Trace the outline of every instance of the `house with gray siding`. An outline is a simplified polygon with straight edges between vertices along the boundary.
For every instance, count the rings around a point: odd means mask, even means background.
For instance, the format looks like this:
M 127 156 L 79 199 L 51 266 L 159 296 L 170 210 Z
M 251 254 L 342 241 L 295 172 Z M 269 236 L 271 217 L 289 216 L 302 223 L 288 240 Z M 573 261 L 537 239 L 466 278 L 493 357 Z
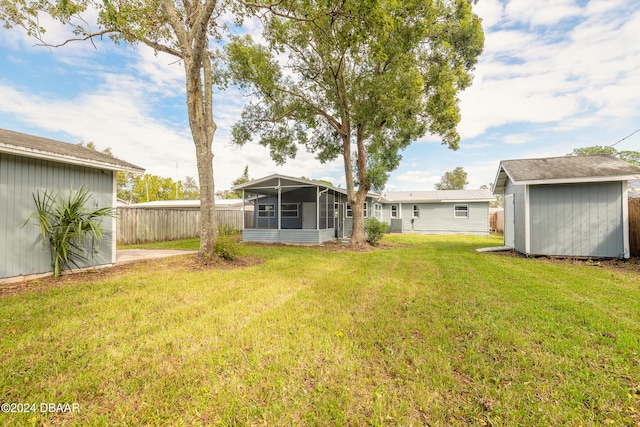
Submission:
M 490 202 L 495 200 L 492 194 L 483 188 L 474 190 L 443 190 L 400 192 L 386 192 L 381 194 L 379 219 L 389 224 L 389 231 L 401 233 L 410 232 L 426 234 L 455 234 L 486 235 L 490 234 L 489 219 Z M 378 209 L 374 205 L 374 212 Z
M 528 255 L 610 258 L 626 258 L 630 257 L 627 181 L 640 179 L 640 167 L 608 155 L 591 155 L 501 161 L 494 184 L 494 194 L 504 194 L 504 244 L 519 252 Z
M 251 225 L 245 223 L 243 227 L 243 241 L 313 244 L 319 244 L 337 238 L 349 238 L 352 231 L 352 216 L 346 190 L 321 181 L 314 181 L 275 174 L 233 187 L 232 191 L 242 191 L 245 208 L 252 210 L 253 220 Z M 369 193 L 364 204 L 365 218 L 374 217 L 389 224 L 389 232 L 412 232 L 430 234 L 489 234 L 489 202 L 495 198 L 486 190 L 456 190 L 450 191 L 389 192 L 382 194 Z
M 48 274 L 52 272 L 50 250 L 42 241 L 39 227 L 33 222 L 22 225 L 35 209 L 33 195 L 37 192 L 77 189 L 83 185 L 93 194 L 90 208 L 116 207 L 116 172 L 121 171 L 143 173 L 144 169 L 85 147 L 3 129 L 0 130 L 0 282 L 19 280 L 25 276 Z M 106 266 L 115 264 L 116 218 L 106 218 L 102 224 L 104 234 L 102 243 L 89 249 L 88 262 L 79 266 L 84 267 Z
M 232 187 L 232 191 L 242 191 L 245 209 L 248 213 L 252 210 L 253 220 L 250 225 L 247 220 L 243 225 L 243 241 L 277 243 L 318 244 L 331 240 L 350 236 L 352 227 L 351 211 L 347 198 L 347 191 L 324 182 L 290 177 L 278 174 L 275 174 Z M 372 206 L 372 198 L 377 195 L 371 194 L 366 198 L 365 212 L 369 212 Z

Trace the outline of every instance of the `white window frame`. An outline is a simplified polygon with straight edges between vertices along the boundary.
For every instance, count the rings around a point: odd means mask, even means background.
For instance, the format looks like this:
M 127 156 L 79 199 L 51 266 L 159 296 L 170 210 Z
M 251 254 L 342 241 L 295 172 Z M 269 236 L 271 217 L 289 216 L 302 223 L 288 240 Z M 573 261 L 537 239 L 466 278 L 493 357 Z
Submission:
M 265 203 L 263 204 L 259 204 L 258 207 L 258 218 L 275 218 L 275 204 L 273 203 Z
M 455 204 L 454 207 L 454 219 L 468 219 L 469 217 L 469 205 L 467 204 Z M 463 213 L 463 215 L 459 215 L 459 213 Z
M 399 207 L 397 204 L 393 204 L 391 205 L 390 206 L 390 218 L 395 219 L 399 218 Z
M 352 210 L 349 202 L 346 202 L 345 205 L 345 218 L 352 218 Z M 367 204 L 365 201 L 364 206 L 364 218 L 368 218 L 368 211 Z
M 382 205 L 379 203 L 374 203 L 373 206 L 374 213 L 374 217 L 379 220 L 383 219 L 382 218 Z
M 281 217 L 284 218 L 298 218 L 299 216 L 299 204 L 297 203 L 282 203 L 281 206 Z M 287 213 L 292 213 L 290 212 L 295 212 L 295 215 L 290 215 Z M 291 207 L 295 207 L 295 209 L 291 209 Z
M 416 204 L 412 205 L 412 218 L 420 218 L 420 206 Z

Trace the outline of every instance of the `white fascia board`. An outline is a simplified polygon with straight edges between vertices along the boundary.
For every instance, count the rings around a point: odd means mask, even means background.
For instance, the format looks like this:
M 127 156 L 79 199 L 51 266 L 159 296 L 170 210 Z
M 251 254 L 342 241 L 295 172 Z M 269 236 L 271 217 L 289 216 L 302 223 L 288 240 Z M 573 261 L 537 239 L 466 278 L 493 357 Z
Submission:
M 140 169 L 87 159 L 81 159 L 76 157 L 47 152 L 9 145 L 0 143 L 0 152 L 24 157 L 35 158 L 82 166 L 114 171 L 133 172 L 131 173 L 140 174 L 144 173 L 145 169 Z
M 640 175 L 629 175 L 625 176 L 615 176 L 593 177 L 567 178 L 546 179 L 536 180 L 511 181 L 518 185 L 534 185 L 557 184 L 587 183 L 594 182 L 602 182 L 625 181 L 640 179 Z
M 501 174 L 505 173 L 504 174 L 508 180 L 514 181 L 512 177 L 504 167 L 501 162 L 500 166 L 499 164 L 499 169 L 495 179 L 494 178 L 494 183 L 493 194 L 502 194 L 506 185 L 499 187 L 497 183 L 500 178 Z M 502 192 L 496 193 L 496 192 L 498 188 L 502 188 Z M 507 179 L 506 181 L 505 179 L 505 185 L 506 183 Z
M 483 199 L 446 199 L 444 200 L 440 199 L 436 200 L 434 199 L 424 200 L 414 199 L 416 200 L 407 199 L 403 199 L 390 201 L 385 199 L 379 203 L 386 204 L 396 204 L 400 203 L 413 204 L 425 204 L 448 203 L 473 203 L 488 202 L 495 201 L 495 198 L 485 198 Z

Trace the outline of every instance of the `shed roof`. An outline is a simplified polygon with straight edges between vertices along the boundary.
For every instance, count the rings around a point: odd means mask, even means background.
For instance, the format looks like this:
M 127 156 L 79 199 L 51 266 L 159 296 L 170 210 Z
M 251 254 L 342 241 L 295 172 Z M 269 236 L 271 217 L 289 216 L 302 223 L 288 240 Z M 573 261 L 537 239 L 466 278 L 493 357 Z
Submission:
M 640 179 L 640 167 L 612 156 L 604 155 L 576 156 L 569 156 L 546 158 L 507 160 L 501 161 L 494 185 L 494 194 L 503 192 L 508 178 L 516 184 L 549 184 L 612 181 L 623 181 Z
M 119 159 L 79 145 L 54 140 L 4 129 L 0 129 L 0 152 L 27 157 L 38 158 L 60 162 L 79 165 L 101 169 L 140 173 L 145 172 L 143 168 Z
M 396 202 L 412 202 L 431 203 L 454 202 L 488 202 L 496 200 L 489 191 L 484 189 L 475 189 L 473 190 L 442 190 L 420 191 L 384 192 L 382 196 L 385 202 L 393 203 Z

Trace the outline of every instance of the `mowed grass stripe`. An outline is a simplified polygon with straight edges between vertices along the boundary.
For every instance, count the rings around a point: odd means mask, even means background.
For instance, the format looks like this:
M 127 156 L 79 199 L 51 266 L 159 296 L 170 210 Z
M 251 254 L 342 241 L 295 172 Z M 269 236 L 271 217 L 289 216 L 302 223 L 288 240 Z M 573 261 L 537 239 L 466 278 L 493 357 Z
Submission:
M 474 252 L 475 247 L 500 245 L 496 237 L 440 236 L 386 236 L 383 247 L 367 252 L 331 251 L 310 247 L 243 245 L 243 255 L 263 259 L 261 264 L 235 269 L 193 269 L 187 261 L 165 260 L 137 264 L 118 275 L 0 299 L 1 354 L 0 391 L 5 401 L 78 402 L 83 410 L 72 414 L 0 414 L 1 424 L 132 425 L 413 425 L 433 424 L 486 425 L 634 425 L 639 422 L 640 390 L 638 353 L 640 330 L 640 292 L 637 275 L 595 267 Z

